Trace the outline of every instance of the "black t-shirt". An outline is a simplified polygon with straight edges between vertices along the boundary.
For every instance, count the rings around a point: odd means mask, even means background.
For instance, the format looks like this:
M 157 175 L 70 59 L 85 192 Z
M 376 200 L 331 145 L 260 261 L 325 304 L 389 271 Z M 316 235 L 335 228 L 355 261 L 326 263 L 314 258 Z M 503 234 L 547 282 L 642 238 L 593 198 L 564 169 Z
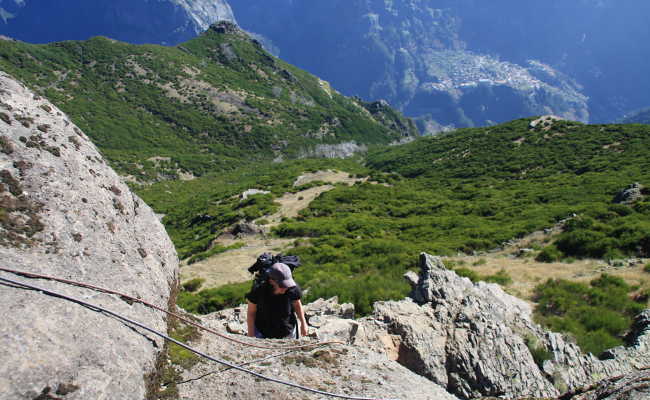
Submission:
M 246 296 L 249 301 L 257 305 L 257 311 L 255 321 L 255 327 L 267 338 L 284 338 L 292 333 L 296 324 L 296 319 L 293 308 L 292 302 L 301 298 L 302 294 L 299 286 L 291 287 L 283 294 L 279 295 L 273 294 L 273 289 L 270 284 L 266 283 L 259 287 L 251 290 Z

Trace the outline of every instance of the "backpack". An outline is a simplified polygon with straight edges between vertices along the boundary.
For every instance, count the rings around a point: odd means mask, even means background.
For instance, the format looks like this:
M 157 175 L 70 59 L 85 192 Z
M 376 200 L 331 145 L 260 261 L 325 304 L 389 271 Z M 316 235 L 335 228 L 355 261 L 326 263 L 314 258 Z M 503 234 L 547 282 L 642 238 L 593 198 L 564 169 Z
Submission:
M 266 269 L 276 263 L 282 263 L 287 265 L 293 273 L 294 269 L 300 266 L 301 264 L 299 257 L 294 255 L 286 255 L 278 254 L 274 256 L 270 253 L 264 253 L 257 257 L 256 262 L 247 270 L 252 274 L 256 274 L 251 290 L 254 290 L 262 286 L 267 280 L 267 276 Z
M 300 261 L 299 256 L 291 255 L 287 255 L 277 254 L 273 259 L 273 263 L 282 263 L 288 265 L 292 272 L 293 272 L 293 270 L 301 265 Z

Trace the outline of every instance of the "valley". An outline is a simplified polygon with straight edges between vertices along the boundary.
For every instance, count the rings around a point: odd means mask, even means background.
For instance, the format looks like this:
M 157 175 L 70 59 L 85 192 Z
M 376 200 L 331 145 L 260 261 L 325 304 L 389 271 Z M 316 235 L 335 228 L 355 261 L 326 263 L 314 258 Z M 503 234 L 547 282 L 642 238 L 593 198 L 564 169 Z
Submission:
M 127 296 L 41 277 L 43 283 L 141 318 L 162 333 L 152 340 L 141 325 L 95 313 L 98 309 L 61 302 L 67 299 L 3 279 L 0 294 L 7 303 L 7 324 L 0 327 L 0 355 L 11 361 L 0 375 L 0 393 L 10 384 L 16 399 L 111 397 L 123 380 L 134 399 L 161 400 L 210 397 L 283 399 L 297 392 L 264 387 L 258 377 L 235 380 L 223 370 L 218 375 L 189 348 L 165 342 L 163 334 L 233 360 L 251 362 L 252 371 L 282 373 L 307 386 L 421 399 L 556 398 L 615 374 L 647 383 L 650 316 L 650 130 L 641 63 L 626 62 L 647 52 L 624 42 L 615 22 L 622 18 L 639 27 L 628 6 L 616 8 L 611 0 L 586 0 L 572 8 L 556 0 L 524 7 L 509 0 L 481 4 L 475 1 L 344 2 L 163 0 L 155 2 L 125 2 L 82 4 L 65 18 L 104 16 L 123 35 L 33 44 L 0 35 L 0 251 L 7 266 L 123 289 Z M 247 269 L 264 252 L 298 255 L 302 263 L 292 274 L 300 285 L 311 332 L 294 343 L 312 343 L 307 348 L 271 356 L 269 346 L 248 353 L 198 332 L 196 326 L 133 304 L 136 299 L 151 298 L 159 309 L 175 310 L 232 338 L 247 336 L 245 296 L 253 279 Z M 17 32 L 48 8 L 33 0 L 0 1 L 0 33 Z M 610 56 L 594 40 L 621 51 L 616 65 L 594 62 Z M 132 24 L 156 10 L 158 25 Z M 25 351 L 45 366 L 33 369 L 21 359 Z M 548 32 L 550 27 L 575 19 L 576 12 L 584 22 Z M 335 340 L 334 347 L 312 347 L 314 340 Z M 3 270 L 26 280 L 36 276 Z M 75 34 L 84 35 L 88 26 L 81 24 Z

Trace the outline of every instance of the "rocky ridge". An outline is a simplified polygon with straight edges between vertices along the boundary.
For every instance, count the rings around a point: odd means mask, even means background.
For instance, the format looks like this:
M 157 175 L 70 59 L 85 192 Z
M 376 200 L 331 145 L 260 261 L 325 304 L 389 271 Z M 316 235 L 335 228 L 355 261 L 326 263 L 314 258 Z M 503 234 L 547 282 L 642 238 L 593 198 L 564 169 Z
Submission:
M 649 394 L 645 381 L 648 377 L 650 329 L 650 310 L 639 315 L 625 347 L 612 348 L 601 361 L 590 354 L 583 354 L 578 347 L 559 334 L 545 331 L 533 322 L 531 307 L 525 302 L 507 294 L 496 284 L 474 283 L 445 268 L 440 258 L 422 254 L 420 262 L 421 274 L 409 273 L 406 278 L 414 285 L 411 297 L 403 301 L 376 302 L 373 315 L 357 320 L 351 319 L 351 305 L 339 304 L 336 299 L 322 300 L 306 306 L 308 322 L 319 340 L 340 340 L 347 343 L 345 355 L 355 360 L 356 368 L 380 369 L 397 363 L 436 385 L 420 386 L 419 397 L 414 397 L 396 382 L 390 382 L 394 394 L 406 398 L 441 398 L 439 388 L 462 399 L 497 398 L 626 399 L 623 394 L 632 393 L 640 399 Z M 203 320 L 212 326 L 236 334 L 244 334 L 246 306 L 207 315 Z M 311 382 L 331 382 L 332 387 L 340 387 L 345 380 L 314 360 L 314 365 L 302 365 L 311 375 Z M 181 392 L 187 394 L 205 393 L 208 382 L 195 381 Z M 285 371 L 286 360 L 268 362 L 263 370 L 276 372 Z M 540 366 L 533 356 L 533 350 L 547 350 L 551 357 Z M 374 362 L 384 358 L 380 366 L 360 365 L 359 356 Z M 205 336 L 199 345 L 216 350 L 218 345 Z M 187 372 L 187 376 L 194 376 L 205 370 L 205 365 Z M 328 350 L 337 360 L 342 354 Z M 603 397 L 594 397 L 596 393 L 610 393 Z M 316 357 L 314 352 L 307 357 Z
M 31 92 L 7 74 L 0 72 L 0 256 L 2 267 L 84 282 L 111 289 L 167 307 L 177 284 L 178 262 L 174 247 L 152 210 L 125 185 L 82 131 L 74 125 L 64 113 L 50 102 Z M 0 300 L 3 305 L 3 322 L 0 326 L 0 393 L 6 399 L 90 399 L 113 398 L 145 399 L 151 374 L 164 347 L 161 340 L 126 324 L 75 304 L 35 292 L 0 283 Z M 100 305 L 162 331 L 167 331 L 166 319 L 159 313 L 117 297 L 46 280 L 29 280 L 31 284 Z M 0 277 L 24 282 L 28 279 L 0 271 Z

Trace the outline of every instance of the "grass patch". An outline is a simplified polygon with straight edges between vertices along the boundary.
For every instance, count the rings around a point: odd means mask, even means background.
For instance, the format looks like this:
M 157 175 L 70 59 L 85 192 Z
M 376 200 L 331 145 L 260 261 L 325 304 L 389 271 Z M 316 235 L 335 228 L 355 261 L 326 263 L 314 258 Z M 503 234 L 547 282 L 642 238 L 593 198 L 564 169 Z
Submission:
M 241 248 L 245 246 L 245 243 L 239 242 L 229 246 L 225 246 L 215 245 L 207 251 L 196 254 L 189 258 L 188 265 L 204 260 L 215 255 L 223 253 L 227 251 Z
M 200 314 L 206 314 L 228 308 L 237 306 L 246 302 L 244 295 L 250 290 L 251 282 L 245 282 L 243 283 L 231 284 L 216 288 L 205 289 L 195 293 L 188 291 L 181 291 L 179 294 L 177 304 L 184 309 L 189 312 Z

